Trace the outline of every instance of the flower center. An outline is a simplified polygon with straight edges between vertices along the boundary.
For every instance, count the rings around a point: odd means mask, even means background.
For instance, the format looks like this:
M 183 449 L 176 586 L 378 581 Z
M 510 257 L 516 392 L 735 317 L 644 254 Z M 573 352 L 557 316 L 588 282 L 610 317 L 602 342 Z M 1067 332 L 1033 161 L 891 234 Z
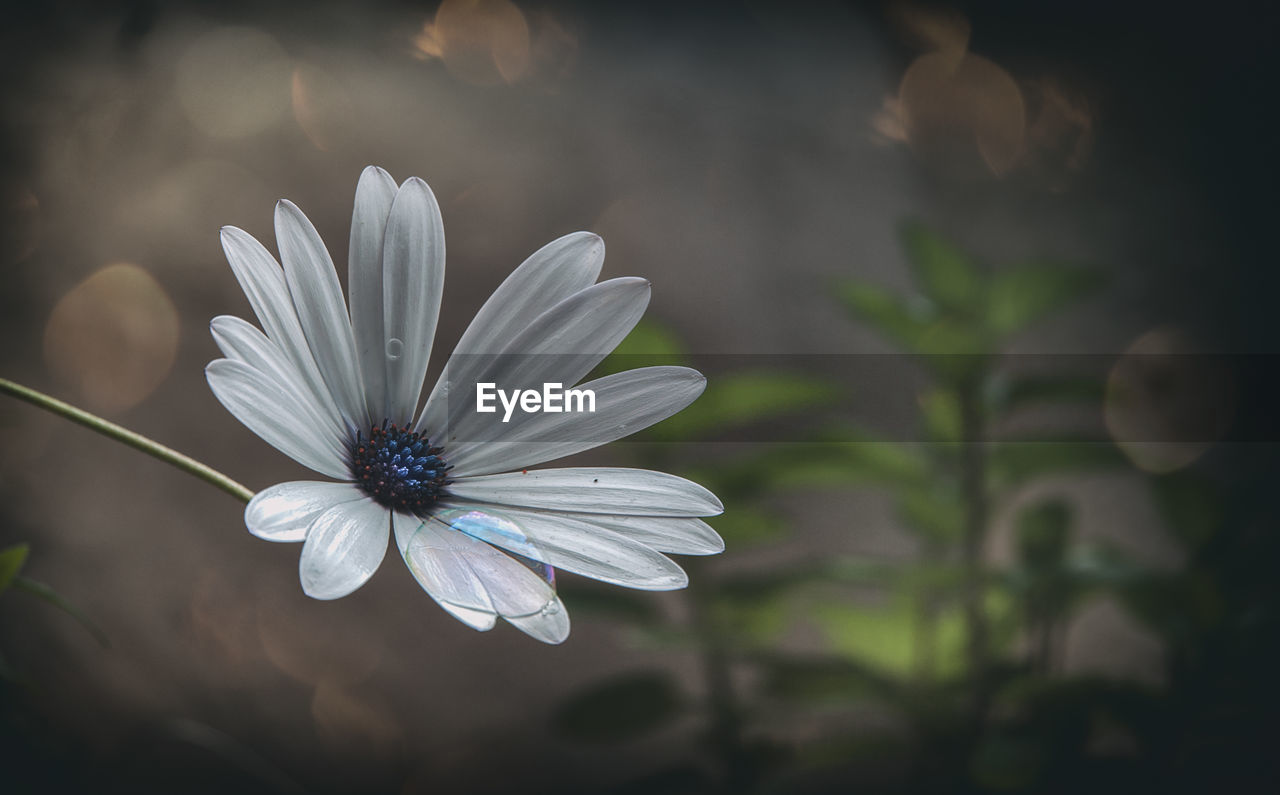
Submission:
M 442 447 L 432 445 L 424 435 L 385 422 L 372 428 L 367 439 L 358 434 L 351 448 L 350 470 L 353 479 L 363 492 L 380 504 L 390 509 L 421 515 L 435 504 L 448 480 L 446 475 L 451 468 L 440 456 Z

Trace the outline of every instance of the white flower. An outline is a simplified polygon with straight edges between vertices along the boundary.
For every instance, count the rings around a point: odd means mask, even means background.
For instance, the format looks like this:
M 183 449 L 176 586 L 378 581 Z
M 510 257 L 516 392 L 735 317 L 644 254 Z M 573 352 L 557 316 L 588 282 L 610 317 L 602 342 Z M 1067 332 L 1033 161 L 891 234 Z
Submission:
M 709 554 L 723 550 L 721 538 L 699 518 L 723 510 L 715 496 L 695 483 L 661 472 L 614 468 L 525 469 L 621 438 L 678 412 L 702 392 L 706 378 L 690 368 L 648 366 L 582 384 L 596 393 L 595 413 L 518 413 L 504 424 L 501 413 L 477 413 L 474 399 L 448 398 L 450 391 L 473 390 L 475 382 L 576 384 L 629 333 L 647 306 L 651 286 L 641 278 L 621 278 L 595 283 L 604 259 L 603 240 L 589 233 L 568 234 L 534 253 L 502 283 L 476 315 L 423 406 L 416 414 L 441 303 L 445 254 L 440 208 L 425 182 L 413 177 L 398 188 L 386 171 L 369 166 L 357 186 L 349 252 L 350 315 L 329 254 L 311 222 L 288 200 L 276 204 L 275 227 L 283 268 L 256 239 L 234 226 L 222 229 L 223 250 L 263 329 L 226 315 L 212 320 L 212 333 L 224 357 L 205 370 L 213 393 L 236 418 L 274 447 L 333 481 L 286 481 L 254 496 L 244 515 L 250 532 L 269 541 L 303 542 L 299 574 L 304 592 L 318 599 L 340 598 L 361 586 L 381 564 L 391 535 L 415 579 L 448 612 L 475 629 L 489 630 L 500 616 L 538 640 L 559 644 L 569 635 L 569 619 L 554 589 L 554 567 L 634 589 L 667 590 L 687 585 L 686 573 L 662 553 Z

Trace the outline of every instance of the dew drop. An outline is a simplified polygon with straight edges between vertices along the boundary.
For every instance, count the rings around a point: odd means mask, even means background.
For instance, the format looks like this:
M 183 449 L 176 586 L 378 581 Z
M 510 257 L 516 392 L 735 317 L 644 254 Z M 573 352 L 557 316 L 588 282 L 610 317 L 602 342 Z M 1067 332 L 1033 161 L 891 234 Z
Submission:
M 553 601 L 544 606 L 540 612 L 541 615 L 546 616 L 554 615 L 560 613 L 560 602 L 558 601 Z
M 390 338 L 386 344 L 386 355 L 388 359 L 394 361 L 402 357 L 404 345 L 403 341 L 397 338 Z

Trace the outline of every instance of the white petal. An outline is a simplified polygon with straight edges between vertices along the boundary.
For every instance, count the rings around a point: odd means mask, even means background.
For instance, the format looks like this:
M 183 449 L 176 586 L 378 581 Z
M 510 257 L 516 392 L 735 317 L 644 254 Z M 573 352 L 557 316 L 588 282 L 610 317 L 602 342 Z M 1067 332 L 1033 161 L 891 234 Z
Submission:
M 484 439 L 455 441 L 448 455 L 455 478 L 524 468 L 593 448 L 637 432 L 674 414 L 693 402 L 705 388 L 706 378 L 690 368 L 662 366 L 636 369 L 608 376 L 580 385 L 579 389 L 593 391 L 596 411 L 576 413 L 514 413 L 509 423 L 501 423 L 501 414 L 487 414 L 491 424 L 483 430 Z
M 686 587 L 688 578 L 680 567 L 660 553 L 638 542 L 607 529 L 593 521 L 594 515 L 584 514 L 575 517 L 509 509 L 498 510 L 482 505 L 453 505 L 436 515 L 454 529 L 533 560 L 605 582 L 644 590 L 669 590 Z
M 357 187 L 351 225 L 348 273 L 350 315 L 356 349 L 364 384 L 370 422 L 379 422 L 386 417 L 386 342 L 383 323 L 383 241 L 392 203 L 397 191 L 396 183 L 387 172 L 370 165 L 362 173 Z
M 484 360 L 474 354 L 497 354 L 505 350 L 534 319 L 563 300 L 594 283 L 599 274 L 605 255 L 604 243 L 598 236 L 587 232 L 576 232 L 562 237 L 542 247 L 527 259 L 503 281 L 477 313 L 458 343 L 440 378 L 427 401 L 416 429 L 440 433 L 446 425 L 449 382 L 474 383 L 476 367 Z
M 713 494 L 698 484 L 670 474 L 646 470 L 618 468 L 563 468 L 461 478 L 450 485 L 447 490 L 456 501 L 472 501 L 559 511 L 644 516 L 709 516 L 721 513 L 724 507 Z
M 393 519 L 397 543 L 406 562 L 418 583 L 438 601 L 473 611 L 495 613 L 505 618 L 536 615 L 555 599 L 554 591 L 548 583 L 520 562 L 491 546 L 432 520 L 424 521 L 395 512 Z
M 469 609 L 450 604 L 439 600 L 435 600 L 438 605 L 457 619 L 468 626 L 482 632 L 491 630 L 496 624 L 497 617 L 496 613 Z
M 307 529 L 320 514 L 332 506 L 361 499 L 361 493 L 351 485 L 343 483 L 308 481 L 293 481 L 277 484 L 257 493 L 251 500 L 245 510 L 245 524 L 253 535 L 274 542 L 299 542 L 305 539 Z
M 637 278 L 619 278 L 600 283 L 582 290 L 536 318 L 501 355 L 479 357 L 476 381 L 494 383 L 502 390 L 541 388 L 544 383 L 558 383 L 567 387 L 575 384 L 621 341 L 641 317 L 648 303 L 651 290 L 648 281 Z M 456 396 L 460 388 L 462 398 L 449 400 L 449 440 L 476 440 L 492 419 L 491 415 L 475 412 L 475 382 L 467 382 L 454 378 L 450 386 Z
M 554 645 L 562 644 L 570 635 L 570 623 L 568 614 L 558 596 L 538 613 L 529 616 L 515 617 L 506 617 L 507 621 L 521 631 L 542 642 Z
M 354 347 L 351 327 L 342 296 L 340 284 L 328 252 L 313 225 L 293 203 L 283 200 L 277 203 L 275 221 L 277 239 L 289 292 L 310 351 L 328 388 L 351 430 L 362 428 L 369 423 Z
M 547 511 L 529 508 L 516 508 L 504 506 L 500 508 L 479 508 L 484 511 L 497 511 L 523 523 L 522 517 L 528 514 L 541 514 L 552 518 L 561 517 L 573 520 L 585 520 L 599 527 L 640 543 L 659 552 L 689 555 L 708 555 L 723 552 L 725 548 L 724 541 L 713 528 L 701 519 L 690 517 L 667 517 L 585 513 L 581 514 L 568 514 L 562 511 Z
M 293 363 L 317 401 L 328 406 L 334 406 L 333 400 L 312 356 L 289 293 L 283 270 L 272 254 L 258 241 L 243 230 L 228 226 L 221 229 L 221 239 L 225 253 L 236 277 L 269 339 L 276 344 L 288 359 Z
M 296 366 L 277 345 L 251 324 L 237 317 L 223 315 L 213 318 L 210 327 L 215 343 L 227 358 L 240 361 L 261 372 L 275 377 L 278 384 L 290 394 L 296 402 L 305 403 L 317 415 L 328 421 L 325 432 L 336 437 L 345 436 L 345 426 L 327 391 L 317 395 L 307 384 Z
M 309 409 L 306 404 L 295 404 L 275 380 L 241 362 L 221 358 L 206 366 L 207 380 L 216 397 L 241 423 L 277 449 L 311 469 L 334 478 L 344 478 L 348 475 L 344 461 L 346 454 L 339 439 L 321 430 L 326 427 L 324 420 Z
M 384 359 L 386 371 L 387 404 L 383 416 L 405 426 L 412 422 L 422 388 L 436 328 L 442 294 L 445 263 L 445 243 L 440 211 L 434 195 L 421 179 L 411 178 L 402 185 L 393 202 L 387 222 L 383 248 L 383 287 Z
M 724 541 L 714 529 L 701 519 L 690 517 L 664 517 L 605 515 L 593 515 L 594 519 L 602 526 L 659 551 L 670 553 L 690 555 L 702 555 L 717 554 L 725 550 Z
M 308 529 L 300 560 L 300 578 L 304 592 L 315 599 L 335 599 L 349 594 L 364 584 L 377 569 L 386 553 L 389 537 L 390 511 L 367 497 L 356 501 L 334 505 L 319 515 Z

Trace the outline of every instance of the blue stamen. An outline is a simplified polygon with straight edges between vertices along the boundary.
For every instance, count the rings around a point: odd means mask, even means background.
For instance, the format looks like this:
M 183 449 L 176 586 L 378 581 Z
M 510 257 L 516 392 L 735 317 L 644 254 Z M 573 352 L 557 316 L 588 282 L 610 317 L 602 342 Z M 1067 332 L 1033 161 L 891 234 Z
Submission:
M 359 433 L 350 448 L 350 470 L 353 479 L 363 492 L 380 504 L 391 509 L 423 516 L 436 503 L 448 481 L 446 475 L 451 468 L 440 455 L 442 448 L 433 445 L 421 434 L 385 422 L 380 426 L 373 426 L 367 439 Z

